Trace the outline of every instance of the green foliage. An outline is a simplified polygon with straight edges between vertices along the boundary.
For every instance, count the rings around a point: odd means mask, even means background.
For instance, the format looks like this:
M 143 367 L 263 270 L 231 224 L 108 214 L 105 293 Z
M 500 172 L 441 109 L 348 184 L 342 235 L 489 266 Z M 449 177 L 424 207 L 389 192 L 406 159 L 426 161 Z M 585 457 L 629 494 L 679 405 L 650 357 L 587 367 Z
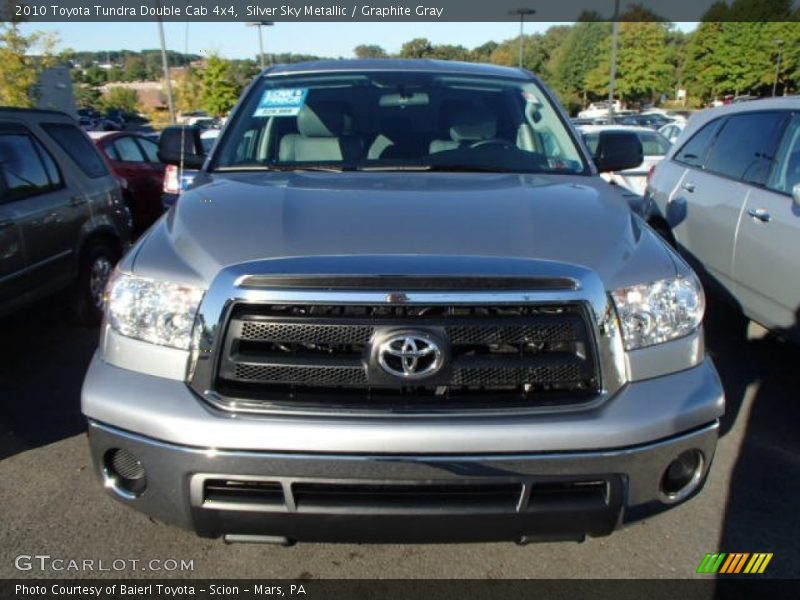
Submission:
M 202 94 L 202 80 L 197 70 L 193 67 L 189 67 L 178 77 L 174 86 L 175 104 L 177 111 L 183 113 L 191 111 L 197 108 L 197 103 L 198 99 Z
M 429 58 L 433 50 L 433 46 L 429 40 L 425 38 L 415 38 L 405 43 L 401 46 L 400 57 L 405 58 Z
M 37 78 L 41 69 L 52 65 L 55 61 L 53 50 L 56 44 L 56 37 L 39 32 L 24 35 L 17 22 L 0 22 L 0 105 L 20 107 L 30 107 L 35 104 Z
M 360 59 L 381 58 L 386 58 L 387 55 L 384 49 L 378 45 L 359 45 L 354 48 L 354 53 L 356 57 Z
M 133 55 L 125 57 L 123 69 L 123 80 L 130 82 L 148 80 L 148 71 L 144 60 L 141 56 Z M 159 71 L 153 79 L 157 79 L 164 76 Z
M 99 86 L 104 84 L 107 82 L 108 72 L 97 65 L 93 65 L 84 71 L 83 76 L 83 80 L 88 84 L 94 86 Z
M 562 44 L 552 54 L 548 68 L 551 83 L 562 100 L 566 104 L 574 103 L 578 98 L 582 98 L 587 90 L 586 83 L 587 74 L 596 68 L 600 58 L 599 53 L 611 31 L 610 23 L 591 21 L 577 22 L 572 28 Z
M 627 21 L 620 24 L 618 50 L 616 84 L 616 95 L 627 101 L 655 101 L 662 93 L 671 92 L 674 81 L 674 66 L 670 64 L 670 52 L 667 46 L 669 27 L 666 23 L 648 21 L 634 22 Z M 603 96 L 608 93 L 610 73 L 611 38 L 602 41 L 602 57 L 594 68 L 586 76 L 586 85 L 591 92 Z
M 523 67 L 545 79 L 549 80 L 551 75 L 549 67 L 553 56 L 565 41 L 571 30 L 571 26 L 555 26 L 550 28 L 543 34 L 538 33 L 523 36 Z M 489 62 L 500 65 L 511 66 L 519 66 L 519 36 L 498 43 L 489 56 Z
M 201 107 L 213 116 L 220 117 L 226 115 L 233 107 L 237 101 L 242 88 L 236 79 L 236 74 L 230 62 L 216 55 L 212 55 L 207 59 L 206 66 L 201 75 L 202 91 L 200 102 Z
M 489 62 L 492 54 L 498 48 L 499 44 L 493 41 L 489 41 L 473 49 L 469 60 L 477 62 Z
M 781 66 L 778 79 L 778 93 L 788 90 L 796 90 L 800 74 L 800 24 L 791 21 L 777 22 L 703 22 L 689 37 L 684 75 L 691 96 L 710 99 L 728 94 L 740 94 L 769 95 L 774 82 L 778 51 L 781 53 Z M 744 10 L 753 8 L 746 5 L 734 3 L 731 9 Z M 715 7 L 712 14 L 720 15 L 723 7 Z
M 101 109 L 101 94 L 97 88 L 86 84 L 79 83 L 74 86 L 74 93 L 76 104 L 78 108 L 91 108 L 97 110 Z
M 139 108 L 139 100 L 136 91 L 132 89 L 121 87 L 110 87 L 106 93 L 100 100 L 99 104 L 103 111 L 118 110 L 127 115 L 132 115 L 137 113 Z
M 463 61 L 470 60 L 471 55 L 469 50 L 463 46 L 459 45 L 435 45 L 425 38 L 415 38 L 402 45 L 399 56 L 402 58 L 427 58 L 445 60 L 458 60 Z

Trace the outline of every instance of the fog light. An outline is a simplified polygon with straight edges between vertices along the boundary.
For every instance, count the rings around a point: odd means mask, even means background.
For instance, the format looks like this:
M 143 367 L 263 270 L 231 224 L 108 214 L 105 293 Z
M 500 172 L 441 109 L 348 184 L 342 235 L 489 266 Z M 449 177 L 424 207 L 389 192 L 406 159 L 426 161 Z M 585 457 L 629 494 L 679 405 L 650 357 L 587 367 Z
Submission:
M 684 499 L 698 487 L 703 473 L 704 463 L 703 453 L 698 450 L 694 449 L 682 453 L 668 465 L 661 479 L 661 491 L 664 501 L 672 503 Z
M 143 493 L 147 485 L 145 468 L 139 459 L 132 453 L 125 449 L 114 448 L 107 451 L 103 459 L 103 476 L 105 485 L 124 498 L 131 499 L 138 497 Z

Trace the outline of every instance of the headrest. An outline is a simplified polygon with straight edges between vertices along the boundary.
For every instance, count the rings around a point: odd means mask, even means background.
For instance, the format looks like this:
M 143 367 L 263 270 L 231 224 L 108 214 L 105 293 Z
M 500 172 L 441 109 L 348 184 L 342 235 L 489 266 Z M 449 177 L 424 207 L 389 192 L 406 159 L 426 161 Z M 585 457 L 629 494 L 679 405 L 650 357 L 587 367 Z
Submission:
M 338 137 L 349 134 L 352 126 L 352 121 L 347 104 L 339 102 L 321 102 L 312 109 L 307 103 L 300 110 L 297 116 L 297 127 L 300 134 L 306 137 Z
M 450 136 L 453 141 L 477 141 L 495 138 L 497 130 L 497 119 L 493 112 L 483 107 L 469 106 L 464 106 L 455 109 L 451 115 L 450 120 Z

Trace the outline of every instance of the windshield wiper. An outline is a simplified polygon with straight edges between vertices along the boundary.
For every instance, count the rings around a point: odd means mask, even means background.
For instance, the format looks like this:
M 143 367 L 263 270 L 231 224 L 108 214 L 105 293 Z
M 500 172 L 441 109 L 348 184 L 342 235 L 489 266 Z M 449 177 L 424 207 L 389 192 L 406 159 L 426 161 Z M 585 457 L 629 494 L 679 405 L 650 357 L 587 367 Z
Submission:
M 429 165 L 419 164 L 421 165 L 379 165 L 361 166 L 357 167 L 357 170 L 362 171 L 429 171 L 433 168 Z
M 268 171 L 285 172 L 306 171 L 333 172 L 337 173 L 345 171 L 355 171 L 356 167 L 352 165 L 320 164 L 246 164 L 242 165 L 234 165 L 218 167 L 214 171 L 221 172 L 254 171 Z
M 437 172 L 462 172 L 499 173 L 510 173 L 517 172 L 501 168 L 479 165 L 449 164 L 443 165 L 430 165 L 427 170 Z
M 422 165 L 389 165 L 367 166 L 361 166 L 357 168 L 360 171 L 384 171 L 388 172 L 395 171 L 414 171 L 437 172 L 458 172 L 509 173 L 513 171 L 492 167 L 477 165 Z

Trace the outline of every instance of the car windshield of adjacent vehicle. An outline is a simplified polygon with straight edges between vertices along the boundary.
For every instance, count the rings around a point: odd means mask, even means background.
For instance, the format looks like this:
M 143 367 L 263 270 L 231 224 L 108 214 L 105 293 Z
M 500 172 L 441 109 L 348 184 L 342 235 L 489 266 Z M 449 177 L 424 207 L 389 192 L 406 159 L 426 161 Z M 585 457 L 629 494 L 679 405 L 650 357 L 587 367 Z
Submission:
M 211 170 L 224 171 L 264 170 L 409 170 L 586 174 L 589 170 L 560 116 L 541 88 L 532 81 L 499 78 L 412 72 L 367 72 L 264 77 L 248 95 L 216 150 Z

